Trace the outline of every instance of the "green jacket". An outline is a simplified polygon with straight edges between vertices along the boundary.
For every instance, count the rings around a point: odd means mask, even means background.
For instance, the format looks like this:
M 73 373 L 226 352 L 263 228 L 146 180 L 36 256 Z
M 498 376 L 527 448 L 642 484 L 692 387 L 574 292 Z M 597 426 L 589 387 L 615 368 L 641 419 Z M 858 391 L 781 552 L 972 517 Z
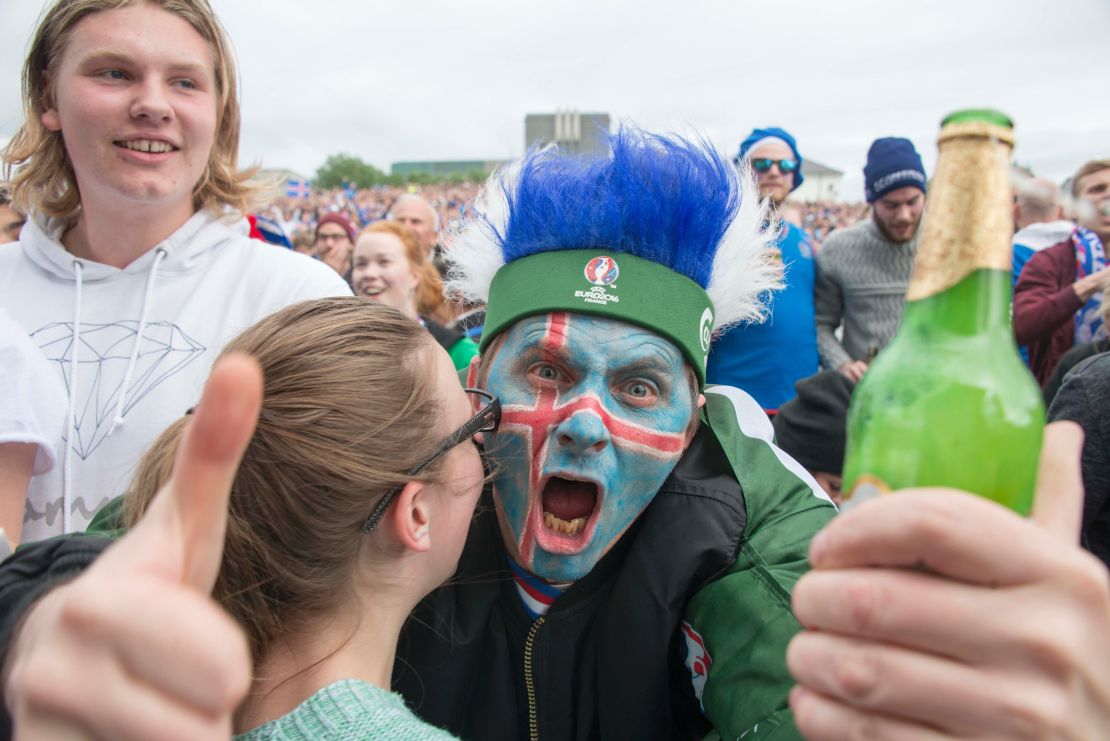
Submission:
M 814 535 L 835 515 L 836 508 L 802 467 L 771 444 L 772 430 L 769 422 L 751 398 L 728 386 L 706 387 L 707 404 L 702 413 L 723 446 L 743 493 L 747 521 L 735 565 L 727 574 L 703 587 L 686 607 L 686 622 L 701 635 L 712 662 L 701 700 L 706 713 L 723 739 L 799 739 L 786 698 L 794 683 L 785 666 L 786 645 L 801 628 L 791 610 L 791 589 L 808 567 L 808 546 Z

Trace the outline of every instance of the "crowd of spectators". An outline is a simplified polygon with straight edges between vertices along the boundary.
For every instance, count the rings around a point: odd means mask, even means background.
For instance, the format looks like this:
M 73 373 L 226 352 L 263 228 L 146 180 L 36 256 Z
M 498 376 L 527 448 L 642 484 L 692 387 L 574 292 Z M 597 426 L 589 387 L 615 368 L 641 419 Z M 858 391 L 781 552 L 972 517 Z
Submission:
M 0 564 L 0 737 L 32 738 L 228 738 L 455 738 L 600 738 L 881 737 L 1102 738 L 1110 724 L 1110 352 L 1107 343 L 1110 223 L 1110 159 L 1088 161 L 1061 194 L 1030 182 L 1014 203 L 1013 257 L 990 261 L 1016 276 L 1012 324 L 1037 380 L 1062 381 L 1049 407 L 1037 497 L 1030 520 L 961 491 L 931 489 L 878 498 L 841 515 L 832 505 L 843 475 L 844 419 L 856 384 L 899 329 L 930 185 L 914 143 L 898 136 L 875 139 L 863 165 L 866 205 L 789 202 L 804 178 L 800 143 L 780 126 L 753 129 L 734 160 L 754 179 L 742 181 L 712 149 L 627 128 L 610 139 L 613 157 L 571 162 L 558 148 L 530 152 L 515 179 L 494 179 L 508 207 L 473 218 L 477 183 L 325 190 L 272 200 L 238 163 L 237 63 L 207 0 L 163 0 L 103 9 L 101 0 L 53 0 L 32 40 L 23 75 L 25 121 L 1 154 L 12 208 L 0 211 L 0 231 L 19 238 L 0 250 L 0 557 L 20 547 Z M 856 667 L 878 669 L 882 693 L 862 691 Z M 456 258 L 449 296 L 438 273 L 445 254 Z M 894 438 L 881 441 L 900 457 L 913 451 Z
M 394 204 L 401 196 L 411 193 L 421 196 L 435 209 L 441 228 L 458 219 L 477 194 L 480 184 L 476 182 L 466 182 L 458 184 L 429 184 L 401 186 L 382 186 L 359 190 L 340 188 L 321 190 L 312 189 L 306 197 L 292 197 L 285 195 L 278 198 L 261 213 L 280 225 L 291 242 L 302 234 L 313 235 L 318 219 L 328 213 L 340 213 L 346 216 L 358 230 L 376 221 L 386 218 Z
M 386 218 L 397 199 L 408 193 L 419 195 L 432 205 L 437 213 L 442 234 L 448 234 L 450 225 L 463 216 L 468 205 L 478 193 L 481 183 L 476 182 L 383 186 L 357 190 L 337 188 L 323 190 L 313 189 L 304 197 L 280 196 L 262 213 L 282 227 L 286 237 L 292 242 L 299 237 L 311 243 L 317 220 L 326 213 L 343 213 L 359 230 L 373 222 Z M 830 201 L 798 202 L 789 200 L 783 205 L 782 217 L 806 232 L 817 249 L 833 231 L 851 226 L 869 214 L 868 204 Z
M 823 242 L 833 231 L 851 226 L 868 216 L 869 210 L 867 203 L 845 203 L 828 201 L 798 203 L 796 207 L 800 210 L 800 221 L 797 225 L 806 231 L 814 245 L 819 249 Z

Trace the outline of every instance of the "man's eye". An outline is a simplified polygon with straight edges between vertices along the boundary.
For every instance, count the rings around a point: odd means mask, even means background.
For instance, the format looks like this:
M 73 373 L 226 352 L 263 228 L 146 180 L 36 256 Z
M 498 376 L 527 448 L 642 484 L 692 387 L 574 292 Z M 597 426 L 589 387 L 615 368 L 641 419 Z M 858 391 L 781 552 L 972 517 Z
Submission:
M 553 365 L 546 363 L 541 363 L 533 366 L 531 372 L 535 377 L 541 380 L 551 382 L 559 381 L 561 377 L 560 371 Z
M 641 405 L 650 404 L 657 400 L 659 395 L 657 387 L 652 383 L 645 381 L 632 381 L 625 384 L 621 392 L 626 399 L 635 405 Z

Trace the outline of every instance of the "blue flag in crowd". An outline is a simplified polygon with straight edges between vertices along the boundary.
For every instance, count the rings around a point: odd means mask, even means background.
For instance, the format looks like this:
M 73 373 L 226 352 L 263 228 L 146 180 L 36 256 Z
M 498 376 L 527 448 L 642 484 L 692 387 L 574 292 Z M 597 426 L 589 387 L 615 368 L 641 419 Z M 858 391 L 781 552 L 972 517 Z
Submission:
M 304 180 L 288 180 L 286 186 L 286 196 L 290 198 L 307 198 L 310 194 L 310 181 Z
M 255 215 L 255 226 L 263 240 L 271 244 L 282 246 L 286 248 L 291 248 L 291 243 L 281 226 L 274 220 L 264 216 Z

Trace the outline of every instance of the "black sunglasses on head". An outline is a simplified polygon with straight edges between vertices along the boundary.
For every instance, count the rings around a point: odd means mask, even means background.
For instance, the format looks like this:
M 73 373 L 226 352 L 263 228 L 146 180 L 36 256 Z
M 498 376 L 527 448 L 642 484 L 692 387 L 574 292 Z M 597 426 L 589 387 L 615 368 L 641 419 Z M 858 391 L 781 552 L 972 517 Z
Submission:
M 428 458 L 405 473 L 408 477 L 418 476 L 454 447 L 472 438 L 480 432 L 493 433 L 497 430 L 501 416 L 500 402 L 496 396 L 480 389 L 468 388 L 463 390 L 469 394 L 474 394 L 484 399 L 485 403 L 474 416 L 443 441 Z M 363 533 L 371 533 L 380 521 L 403 487 L 393 487 L 379 500 L 362 527 Z
M 757 158 L 750 161 L 754 170 L 759 173 L 764 173 L 770 170 L 773 165 L 777 165 L 780 172 L 785 174 L 794 172 L 797 168 L 797 161 L 792 159 L 786 159 L 778 160 L 767 158 Z

